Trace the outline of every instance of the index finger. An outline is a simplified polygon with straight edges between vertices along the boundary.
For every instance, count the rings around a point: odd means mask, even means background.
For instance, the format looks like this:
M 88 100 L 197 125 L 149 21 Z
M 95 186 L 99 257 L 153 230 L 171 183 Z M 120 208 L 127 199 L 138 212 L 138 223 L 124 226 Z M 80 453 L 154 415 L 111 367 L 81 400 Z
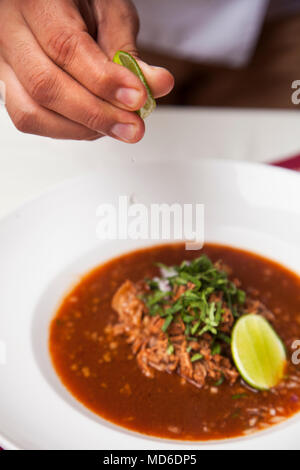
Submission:
M 54 62 L 67 72 L 86 88 L 97 96 L 121 108 L 134 111 L 139 109 L 145 104 L 147 97 L 145 88 L 137 77 L 128 70 L 112 62 L 108 58 L 89 34 L 86 26 L 75 4 L 69 0 L 63 0 L 56 2 L 45 0 L 28 0 L 21 3 L 22 12 L 25 19 L 43 50 Z

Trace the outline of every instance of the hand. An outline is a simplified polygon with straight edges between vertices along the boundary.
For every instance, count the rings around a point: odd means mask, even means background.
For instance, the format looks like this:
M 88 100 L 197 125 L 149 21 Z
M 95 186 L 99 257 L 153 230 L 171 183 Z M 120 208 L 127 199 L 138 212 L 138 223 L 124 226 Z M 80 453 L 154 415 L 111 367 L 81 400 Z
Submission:
M 138 22 L 136 11 L 130 0 L 0 0 L 0 78 L 6 85 L 6 106 L 12 120 L 17 128 L 23 132 L 65 139 L 92 140 L 107 135 L 126 142 L 135 143 L 144 136 L 144 121 L 134 112 L 143 106 L 146 100 L 146 90 L 138 78 L 131 72 L 125 68 L 112 62 L 114 53 L 121 49 L 137 56 L 136 41 Z M 166 95 L 173 88 L 173 76 L 166 70 L 139 62 L 155 97 Z

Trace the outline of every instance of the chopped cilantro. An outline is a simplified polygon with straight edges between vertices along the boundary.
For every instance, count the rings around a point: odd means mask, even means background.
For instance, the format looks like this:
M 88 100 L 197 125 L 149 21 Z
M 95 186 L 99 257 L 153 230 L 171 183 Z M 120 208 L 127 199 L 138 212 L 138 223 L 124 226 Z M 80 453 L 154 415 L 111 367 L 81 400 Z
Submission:
M 194 354 L 191 358 L 191 362 L 194 362 L 199 360 L 203 358 L 203 355 L 199 353 Z
M 201 336 L 208 333 L 220 341 L 213 343 L 211 351 L 212 355 L 221 354 L 221 343 L 230 344 L 231 338 L 222 332 L 221 328 L 225 308 L 229 309 L 235 318 L 239 317 L 243 312 L 243 305 L 246 299 L 245 292 L 237 288 L 235 284 L 228 279 L 228 275 L 214 264 L 205 254 L 189 262 L 184 260 L 179 266 L 167 266 L 161 263 L 155 264 L 164 271 L 161 278 L 149 279 L 144 280 L 150 288 L 149 292 L 143 295 L 142 299 L 149 311 L 149 315 L 153 316 L 158 315 L 165 319 L 162 329 L 166 334 L 173 321 L 182 321 L 185 328 L 184 333 L 188 341 L 198 341 Z M 163 291 L 159 288 L 161 280 L 168 285 L 169 290 Z M 191 359 L 198 360 L 202 354 L 195 354 Z M 173 351 L 170 344 L 167 352 Z M 192 350 L 188 348 L 188 353 Z

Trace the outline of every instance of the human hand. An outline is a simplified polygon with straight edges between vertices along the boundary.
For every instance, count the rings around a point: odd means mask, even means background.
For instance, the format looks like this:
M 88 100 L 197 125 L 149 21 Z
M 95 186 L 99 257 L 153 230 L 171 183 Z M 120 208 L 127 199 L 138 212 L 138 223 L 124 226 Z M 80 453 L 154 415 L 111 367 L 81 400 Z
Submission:
M 16 127 L 23 132 L 64 139 L 93 140 L 107 135 L 126 142 L 135 143 L 143 137 L 145 129 L 143 120 L 134 112 L 144 105 L 147 97 L 145 88 L 139 79 L 126 68 L 112 62 L 112 58 L 117 50 L 124 50 L 137 57 L 136 40 L 138 29 L 138 18 L 135 8 L 130 0 L 0 0 L 0 79 L 6 84 L 6 106 L 9 114 Z M 165 69 L 151 66 L 139 61 L 141 67 L 155 97 L 165 96 L 172 89 L 174 81 L 172 75 Z

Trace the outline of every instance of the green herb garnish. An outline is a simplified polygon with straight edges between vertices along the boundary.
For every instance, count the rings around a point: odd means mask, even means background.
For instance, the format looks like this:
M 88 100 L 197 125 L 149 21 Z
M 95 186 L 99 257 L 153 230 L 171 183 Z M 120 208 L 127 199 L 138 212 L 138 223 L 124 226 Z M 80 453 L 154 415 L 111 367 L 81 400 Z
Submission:
M 239 317 L 243 312 L 243 307 L 246 297 L 245 292 L 237 288 L 235 284 L 229 280 L 227 274 L 216 267 L 205 254 L 189 262 L 185 261 L 178 266 L 169 266 L 159 263 L 155 264 L 166 271 L 166 276 L 161 278 L 168 287 L 165 292 L 159 288 L 160 278 L 146 281 L 151 290 L 143 296 L 143 300 L 151 316 L 158 315 L 165 319 L 162 329 L 166 334 L 173 321 L 183 321 L 187 341 L 199 341 L 202 335 L 208 333 L 214 338 L 220 340 L 212 345 L 212 355 L 221 354 L 221 343 L 230 344 L 231 338 L 223 333 L 221 329 L 223 319 L 224 309 L 228 307 L 235 317 Z M 197 360 L 203 356 L 195 354 L 191 359 Z M 184 290 L 178 297 L 178 289 Z
M 173 320 L 173 316 L 171 315 L 169 315 L 166 319 L 162 327 L 162 331 L 165 332 L 166 332 L 168 328 L 172 322 Z
M 217 355 L 221 354 L 221 347 L 220 343 L 217 343 L 213 344 L 213 345 L 211 349 L 211 353 L 213 356 L 219 354 Z
M 167 354 L 169 355 L 173 354 L 174 351 L 174 347 L 172 343 L 169 343 L 167 350 Z
M 191 358 L 191 362 L 194 362 L 199 360 L 203 358 L 203 355 L 199 353 L 194 354 Z
M 223 384 L 224 380 L 224 375 L 222 375 L 218 381 L 216 381 L 214 385 L 218 387 L 219 386 Z
M 242 399 L 247 397 L 249 396 L 245 393 L 241 393 L 243 394 L 237 394 L 231 396 L 233 397 L 230 397 L 234 400 Z
M 226 343 L 230 345 L 231 343 L 231 337 L 228 336 L 221 332 L 218 334 L 218 338 L 222 340 Z

